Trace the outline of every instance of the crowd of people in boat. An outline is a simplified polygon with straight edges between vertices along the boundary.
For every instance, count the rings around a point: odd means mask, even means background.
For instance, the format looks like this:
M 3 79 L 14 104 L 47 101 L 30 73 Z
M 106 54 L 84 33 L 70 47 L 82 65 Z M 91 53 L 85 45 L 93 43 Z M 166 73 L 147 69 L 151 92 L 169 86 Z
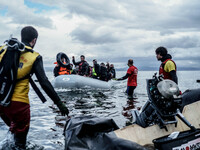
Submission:
M 97 79 L 104 81 L 108 81 L 116 77 L 116 72 L 113 64 L 109 64 L 108 61 L 106 64 L 102 62 L 99 65 L 96 59 L 93 60 L 93 66 L 90 66 L 86 60 L 85 61 L 85 56 L 83 55 L 80 56 L 80 61 L 75 61 L 75 57 L 73 55 L 72 58 L 72 63 L 69 63 L 69 59 L 64 55 L 66 57 L 60 57 L 61 61 L 58 60 L 58 55 L 62 55 L 61 54 L 60 52 L 57 56 L 57 62 L 54 63 L 57 64 L 54 69 L 54 76 L 56 77 L 60 75 L 66 75 L 75 74 L 87 77 L 89 77 Z

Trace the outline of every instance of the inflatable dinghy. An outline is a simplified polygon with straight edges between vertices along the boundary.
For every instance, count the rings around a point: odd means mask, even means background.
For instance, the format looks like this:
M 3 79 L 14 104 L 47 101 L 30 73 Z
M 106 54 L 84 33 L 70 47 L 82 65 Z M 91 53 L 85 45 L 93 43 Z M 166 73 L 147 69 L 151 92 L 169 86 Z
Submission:
M 91 78 L 78 75 L 59 75 L 61 76 L 57 76 L 52 82 L 52 83 L 55 89 L 56 88 L 87 88 L 104 89 L 110 89 L 111 87 L 111 86 L 110 82 L 107 82 L 96 79 Z

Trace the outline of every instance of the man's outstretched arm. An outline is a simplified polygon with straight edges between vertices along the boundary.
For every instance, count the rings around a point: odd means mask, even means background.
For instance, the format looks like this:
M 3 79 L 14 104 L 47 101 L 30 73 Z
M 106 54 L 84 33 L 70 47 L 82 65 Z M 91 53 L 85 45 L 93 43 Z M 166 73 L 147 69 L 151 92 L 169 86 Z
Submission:
M 63 116 L 64 115 L 68 115 L 69 112 L 66 106 L 64 105 L 54 89 L 47 77 L 45 73 L 43 65 L 42 56 L 38 56 L 36 59 L 35 63 L 34 61 L 33 67 L 32 69 L 36 76 L 41 86 L 46 93 L 58 107 L 60 110 Z

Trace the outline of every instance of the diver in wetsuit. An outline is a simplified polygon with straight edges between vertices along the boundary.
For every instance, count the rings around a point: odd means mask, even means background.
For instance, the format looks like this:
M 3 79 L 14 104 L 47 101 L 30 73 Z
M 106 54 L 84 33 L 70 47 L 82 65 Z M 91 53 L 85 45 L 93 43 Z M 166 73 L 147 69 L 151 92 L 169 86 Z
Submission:
M 31 74 L 35 73 L 36 76 L 42 88 L 57 106 L 60 110 L 62 115 L 68 115 L 69 112 L 66 106 L 62 102 L 49 81 L 45 73 L 43 66 L 42 56 L 38 53 L 33 50 L 36 43 L 38 37 L 38 33 L 36 29 L 31 26 L 25 26 L 21 31 L 21 40 L 25 45 L 25 51 L 20 54 L 19 66 L 17 74 L 17 80 L 16 85 L 11 99 L 11 103 L 6 107 L 0 105 L 0 116 L 5 123 L 11 128 L 9 129 L 14 135 L 15 148 L 21 149 L 25 149 L 26 145 L 26 140 L 30 125 L 30 109 L 28 93 L 29 93 L 29 79 Z M 2 53 L 0 53 L 0 63 L 1 61 L 6 50 Z M 0 47 L 0 51 L 3 49 Z

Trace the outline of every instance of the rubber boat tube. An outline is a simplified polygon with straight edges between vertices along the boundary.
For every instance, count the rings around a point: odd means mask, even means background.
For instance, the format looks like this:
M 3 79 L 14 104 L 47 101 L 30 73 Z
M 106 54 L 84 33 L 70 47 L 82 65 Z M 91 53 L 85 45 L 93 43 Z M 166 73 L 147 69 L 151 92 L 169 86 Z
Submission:
M 86 87 L 90 88 L 105 89 L 110 89 L 111 87 L 111 86 L 110 82 L 107 82 L 91 78 L 78 75 L 59 75 L 61 76 L 57 76 L 52 82 L 52 83 L 55 89 L 56 88 L 88 88 Z

